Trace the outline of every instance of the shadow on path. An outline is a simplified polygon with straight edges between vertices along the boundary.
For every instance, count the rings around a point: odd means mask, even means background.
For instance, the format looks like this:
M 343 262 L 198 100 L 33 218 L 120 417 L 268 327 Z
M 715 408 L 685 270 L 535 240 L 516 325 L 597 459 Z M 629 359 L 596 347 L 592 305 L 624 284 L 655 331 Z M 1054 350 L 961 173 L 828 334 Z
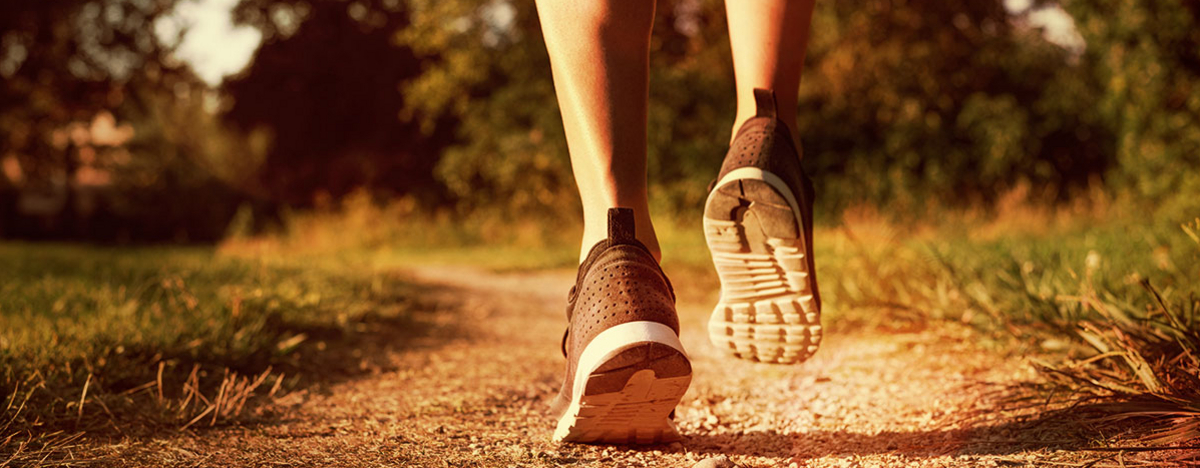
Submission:
M 802 460 L 826 457 L 846 457 L 890 454 L 913 458 L 972 455 L 1010 455 L 1031 451 L 1077 451 L 1093 447 L 1106 436 L 1072 410 L 1045 411 L 1032 417 L 1018 418 L 998 424 L 981 423 L 963 428 L 866 433 L 820 430 L 783 433 L 774 430 L 719 434 L 686 434 L 683 447 L 675 446 L 673 451 L 686 451 L 709 455 L 739 455 Z M 997 414 L 1005 409 L 1002 402 L 996 407 Z

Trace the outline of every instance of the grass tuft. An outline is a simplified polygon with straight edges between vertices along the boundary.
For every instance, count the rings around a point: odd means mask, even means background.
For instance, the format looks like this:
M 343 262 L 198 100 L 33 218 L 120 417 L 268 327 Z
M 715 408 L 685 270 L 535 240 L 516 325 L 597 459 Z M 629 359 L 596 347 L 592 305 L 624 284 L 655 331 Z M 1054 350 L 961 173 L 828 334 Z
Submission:
M 1083 319 L 1077 323 L 1076 334 L 1090 349 L 1093 355 L 1056 364 L 1040 363 L 1036 367 L 1055 388 L 1070 390 L 1074 395 L 1074 404 L 1085 404 L 1094 416 L 1091 421 L 1106 426 L 1137 427 L 1137 441 L 1154 445 L 1178 445 L 1200 442 L 1200 300 L 1192 290 L 1169 297 L 1144 278 L 1139 283 L 1145 292 L 1143 300 L 1135 303 L 1120 302 L 1104 296 L 1094 288 L 1086 288 L 1083 295 L 1072 299 L 1095 314 L 1095 318 Z M 1199 220 L 1192 226 L 1184 225 L 1183 229 L 1200 252 L 1200 239 L 1195 235 Z
M 361 194 L 337 206 L 289 216 L 281 233 L 257 237 L 233 236 L 216 249 L 161 248 L 111 249 L 53 244 L 0 244 L 0 391 L 0 466 L 69 459 L 81 437 L 120 437 L 142 431 L 190 431 L 259 418 L 265 401 L 315 378 L 307 369 L 369 368 L 364 330 L 389 329 L 388 347 L 400 337 L 417 337 L 427 324 L 414 306 L 411 287 L 394 273 L 397 267 L 423 263 L 463 263 L 490 269 L 568 268 L 576 263 L 578 232 L 554 223 L 479 215 L 464 217 L 425 213 L 401 200 L 380 206 Z M 969 324 L 982 331 L 980 346 L 1032 358 L 1043 379 L 1033 384 L 1039 403 L 1053 402 L 1102 429 L 1087 435 L 1113 444 L 1131 439 L 1144 445 L 1186 447 L 1200 440 L 1200 290 L 1200 220 L 1182 226 L 1101 216 L 1118 211 L 1106 208 L 1089 216 L 1016 207 L 1005 216 L 947 215 L 936 225 L 901 225 L 867 209 L 848 210 L 840 224 L 817 226 L 815 254 L 829 326 L 836 330 L 864 324 L 882 329 L 909 329 L 941 320 Z M 656 225 L 665 252 L 665 265 L 681 295 L 696 301 L 716 301 L 715 280 L 697 216 L 678 222 L 662 218 Z
M 1122 440 L 1158 446 L 1190 446 L 1200 444 L 1200 311 L 1196 278 L 1200 278 L 1200 219 L 1172 232 L 1152 223 L 1133 227 L 1119 223 L 1062 223 L 1055 231 L 1026 234 L 1015 228 L 1009 237 L 993 237 L 1002 221 L 983 223 L 987 237 L 972 230 L 899 228 L 875 217 L 849 211 L 841 229 L 817 239 L 818 270 L 830 308 L 848 319 L 890 324 L 948 320 L 971 324 L 1002 342 L 997 349 L 1024 349 L 1044 380 L 1030 384 L 1046 399 L 1069 407 L 1099 434 L 1112 434 L 1111 428 L 1122 428 L 1111 444 Z
M 340 376 L 328 362 L 347 362 L 350 348 L 367 346 L 362 337 L 393 330 L 397 344 L 405 331 L 420 332 L 422 323 L 413 318 L 409 284 L 395 274 L 341 261 L 258 260 L 220 256 L 208 249 L 176 248 L 111 249 L 52 244 L 2 244 L 0 260 L 6 267 L 0 274 L 0 466 L 71 461 L 71 448 L 82 436 L 88 440 L 142 436 L 155 433 L 196 430 L 268 417 L 266 403 L 290 390 Z M 375 364 L 355 359 L 358 370 Z

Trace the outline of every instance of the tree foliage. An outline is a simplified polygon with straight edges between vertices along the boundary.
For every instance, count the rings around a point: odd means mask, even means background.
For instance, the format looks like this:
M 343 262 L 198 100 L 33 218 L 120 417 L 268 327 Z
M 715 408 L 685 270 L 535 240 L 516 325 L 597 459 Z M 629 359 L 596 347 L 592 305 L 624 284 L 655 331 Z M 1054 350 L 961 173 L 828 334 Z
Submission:
M 271 135 L 271 144 L 257 176 L 265 193 L 274 199 L 294 205 L 307 205 L 318 192 L 340 197 L 360 187 L 379 192 L 420 195 L 429 203 L 442 202 L 431 170 L 453 124 L 447 122 L 436 131 L 423 135 L 413 119 L 401 114 L 406 102 L 400 86 L 421 73 L 421 64 L 396 37 L 409 26 L 407 4 L 393 0 L 347 2 L 331 0 L 243 0 L 236 9 L 237 20 L 261 30 L 265 38 L 252 64 L 242 73 L 225 81 L 224 90 L 233 103 L 222 116 L 247 132 L 258 129 Z
M 1174 214 L 1182 214 L 1181 222 L 1189 221 L 1200 208 L 1200 59 L 1200 0 L 1064 0 L 1063 5 L 1080 26 L 1080 33 L 1089 45 L 1083 59 L 1083 67 L 1100 88 L 1094 108 L 1088 110 L 1113 137 L 1112 148 L 1121 169 L 1115 172 L 1115 182 L 1144 198 L 1152 200 L 1170 199 L 1168 209 Z
M 878 1 L 830 4 L 820 9 L 815 21 L 813 43 L 800 105 L 802 130 L 810 159 L 820 177 L 839 179 L 832 194 L 839 199 L 882 203 L 889 200 L 926 199 L 985 201 L 1018 184 L 1027 183 L 1060 191 L 1063 195 L 1107 170 L 1113 159 L 1087 109 L 1093 96 L 1065 49 L 1047 42 L 1037 30 L 1018 28 L 1000 1 L 956 3 Z
M 171 17 L 179 0 L 9 0 L 0 10 L 0 170 L 19 162 L 22 180 L 0 176 L 0 230 L 14 231 L 16 199 L 41 191 L 82 197 L 76 177 L 90 168 L 109 170 L 115 178 L 101 204 L 112 220 L 109 238 L 142 231 L 152 238 L 217 236 L 236 205 L 252 198 L 270 204 L 307 205 L 327 194 L 335 198 L 362 187 L 381 195 L 411 195 L 426 205 L 572 216 L 579 212 L 549 66 L 533 2 L 458 0 L 241 0 L 234 20 L 261 30 L 264 39 L 249 67 L 214 89 L 204 84 L 173 53 L 178 41 L 155 32 L 157 21 Z M 814 174 L 826 213 L 857 202 L 889 206 L 898 211 L 924 206 L 987 203 L 1015 187 L 1029 186 L 1042 197 L 1061 200 L 1096 183 L 1179 214 L 1199 209 L 1200 175 L 1200 2 L 1193 0 L 1038 0 L 1028 11 L 1010 12 L 1001 0 L 948 4 L 910 0 L 860 0 L 852 2 L 818 2 L 798 106 L 806 164 Z M 735 109 L 734 82 L 721 0 L 660 0 L 652 39 L 649 166 L 653 202 L 680 214 L 698 209 L 725 150 Z M 1032 11 L 1060 5 L 1076 20 L 1083 47 L 1058 46 L 1028 20 Z M 117 128 L 133 128 L 132 139 L 115 145 L 72 136 L 106 118 Z M 58 231 L 100 232 L 90 221 Z
M 1038 29 L 1025 26 L 997 0 L 960 5 L 884 0 L 849 2 L 819 2 L 798 107 L 807 161 L 830 208 L 860 202 L 913 206 L 937 199 L 946 204 L 986 202 L 1019 185 L 1033 185 L 1052 198 L 1061 199 L 1120 168 L 1111 124 L 1093 111 L 1104 91 L 1089 65 L 1072 51 L 1047 41 Z M 458 128 L 459 141 L 443 156 L 436 174 L 469 206 L 497 203 L 519 207 L 572 207 L 572 185 L 545 52 L 533 6 L 522 3 L 415 2 L 413 23 L 403 35 L 407 44 L 432 63 L 409 87 L 412 107 L 427 115 L 448 115 Z M 655 199 L 680 211 L 698 206 L 724 152 L 734 112 L 733 81 L 722 3 L 715 0 L 661 1 L 653 36 L 651 63 L 650 169 Z M 510 28 L 489 29 L 497 7 L 511 10 Z
M 12 0 L 0 5 L 0 160 L 4 160 L 5 176 L 0 178 L 0 231 L 15 235 L 54 236 L 99 239 L 210 239 L 220 237 L 237 195 L 206 168 L 222 164 L 221 144 L 229 143 L 219 123 L 205 117 L 202 102 L 208 92 L 187 66 L 172 58 L 173 41 L 154 32 L 156 22 L 170 13 L 177 0 Z M 126 134 L 120 138 L 104 135 L 108 124 L 117 127 L 108 133 Z M 41 204 L 49 208 L 29 210 Z

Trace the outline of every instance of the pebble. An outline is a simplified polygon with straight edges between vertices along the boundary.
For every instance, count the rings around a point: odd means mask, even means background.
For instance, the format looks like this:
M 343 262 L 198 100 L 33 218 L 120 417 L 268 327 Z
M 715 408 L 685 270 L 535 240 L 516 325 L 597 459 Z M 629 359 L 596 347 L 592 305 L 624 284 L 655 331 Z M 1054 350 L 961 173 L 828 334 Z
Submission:
M 692 468 L 736 468 L 739 466 L 734 463 L 725 455 L 721 455 L 719 456 L 706 458 L 694 464 Z

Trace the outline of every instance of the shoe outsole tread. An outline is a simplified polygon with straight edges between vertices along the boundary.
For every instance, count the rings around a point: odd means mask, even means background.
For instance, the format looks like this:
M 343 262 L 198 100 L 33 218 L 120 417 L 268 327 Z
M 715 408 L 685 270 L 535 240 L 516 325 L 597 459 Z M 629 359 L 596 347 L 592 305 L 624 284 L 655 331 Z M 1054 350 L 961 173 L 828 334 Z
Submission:
M 738 357 L 761 362 L 791 364 L 805 361 L 817 351 L 822 337 L 819 309 L 809 281 L 808 249 L 803 238 L 799 215 L 793 208 L 795 199 L 782 191 L 789 190 L 765 180 L 769 176 L 761 178 L 742 178 L 724 180 L 715 187 L 706 203 L 704 226 L 706 240 L 721 282 L 721 297 L 710 318 L 708 329 L 712 344 Z

